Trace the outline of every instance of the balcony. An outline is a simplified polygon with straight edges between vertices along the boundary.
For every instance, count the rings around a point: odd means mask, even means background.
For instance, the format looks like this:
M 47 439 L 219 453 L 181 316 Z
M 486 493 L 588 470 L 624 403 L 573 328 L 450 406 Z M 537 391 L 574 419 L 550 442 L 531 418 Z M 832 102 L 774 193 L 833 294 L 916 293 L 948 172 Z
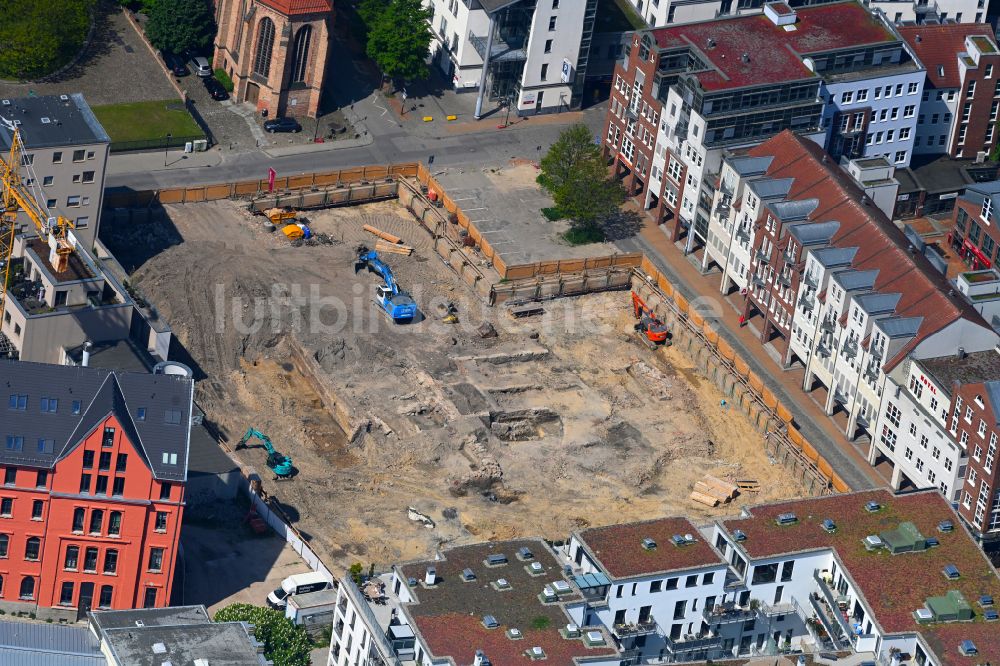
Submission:
M 850 635 L 852 630 L 845 614 L 851 603 L 851 598 L 846 595 L 842 595 L 830 588 L 826 581 L 822 578 L 819 570 L 814 570 L 814 577 L 821 594 L 814 593 L 809 596 L 821 619 L 832 637 L 839 641 Z
M 754 255 L 758 261 L 765 264 L 770 263 L 770 257 L 759 249 L 758 249 Z
M 818 282 L 815 276 L 811 273 L 806 273 L 803 279 L 806 285 L 815 290 L 818 288 Z
M 674 654 L 713 649 L 720 648 L 722 644 L 722 638 L 716 635 L 699 636 L 693 635 L 687 635 L 677 639 L 673 639 L 669 637 L 665 637 L 665 642 L 669 651 Z
M 646 635 L 657 633 L 658 629 L 657 621 L 651 616 L 648 620 L 635 623 L 626 623 L 614 625 L 612 631 L 617 637 L 621 639 Z
M 716 605 L 711 608 L 705 608 L 703 611 L 703 617 L 706 622 L 717 624 L 725 624 L 738 622 L 753 619 L 757 616 L 757 611 L 748 607 L 742 607 L 731 602 L 723 605 Z

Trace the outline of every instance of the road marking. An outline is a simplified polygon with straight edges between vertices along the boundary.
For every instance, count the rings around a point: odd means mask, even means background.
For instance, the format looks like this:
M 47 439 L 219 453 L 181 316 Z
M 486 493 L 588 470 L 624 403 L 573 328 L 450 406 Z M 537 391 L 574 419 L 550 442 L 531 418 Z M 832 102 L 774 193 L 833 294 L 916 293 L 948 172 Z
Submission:
M 488 208 L 484 207 L 478 207 L 476 208 L 472 208 L 464 209 L 464 213 L 465 212 L 480 210 L 485 210 Z
M 474 200 L 477 198 L 475 197 L 465 197 L 463 198 L 453 198 L 452 201 L 461 201 Z

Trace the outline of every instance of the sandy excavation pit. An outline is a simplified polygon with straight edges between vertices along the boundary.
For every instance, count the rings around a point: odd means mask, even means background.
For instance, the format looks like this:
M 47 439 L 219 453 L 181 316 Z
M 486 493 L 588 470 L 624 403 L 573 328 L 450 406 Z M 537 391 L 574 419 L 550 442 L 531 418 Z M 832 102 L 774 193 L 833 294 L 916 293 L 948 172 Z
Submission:
M 280 451 L 292 457 L 298 473 L 291 481 L 272 482 L 261 449 L 240 450 L 237 457 L 265 477 L 265 486 L 328 565 L 345 568 L 355 561 L 380 564 L 429 555 L 438 544 L 537 535 L 560 540 L 579 527 L 671 514 L 706 516 L 735 513 L 739 505 L 800 495 L 800 487 L 766 457 L 762 439 L 743 415 L 720 404 L 722 395 L 673 348 L 652 352 L 635 338 L 627 291 L 545 303 L 545 315 L 514 321 L 503 308 L 485 308 L 430 250 L 430 240 L 397 204 L 387 203 L 308 213 L 313 229 L 331 235 L 334 244 L 292 247 L 282 236 L 268 233 L 234 201 L 166 206 L 166 219 L 129 228 L 112 226 L 103 233 L 123 264 L 136 268 L 131 280 L 172 324 L 175 334 L 204 376 L 197 384 L 197 402 L 232 445 L 249 425 L 268 433 Z M 426 320 L 409 326 L 392 326 L 369 301 L 377 276 L 352 271 L 356 244 L 374 241 L 360 228 L 366 221 L 398 235 L 417 249 L 413 256 L 386 256 L 402 286 L 411 290 Z M 764 491 L 715 510 L 693 502 L 687 496 L 706 472 L 725 479 L 759 479 Z M 438 303 L 455 302 L 460 323 L 444 325 Z M 485 322 L 493 323 L 499 335 L 484 340 L 475 329 Z M 266 313 L 264 326 L 248 326 L 255 308 Z M 286 295 L 296 290 L 309 296 L 298 301 Z

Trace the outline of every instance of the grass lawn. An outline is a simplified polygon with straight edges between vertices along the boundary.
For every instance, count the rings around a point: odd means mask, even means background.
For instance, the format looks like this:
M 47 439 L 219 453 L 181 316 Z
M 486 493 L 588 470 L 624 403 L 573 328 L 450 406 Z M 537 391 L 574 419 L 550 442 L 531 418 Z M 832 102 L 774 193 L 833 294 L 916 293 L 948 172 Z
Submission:
M 637 30 L 647 27 L 641 16 L 639 16 L 634 7 L 625 0 L 599 0 L 595 23 L 595 33 Z
M 110 137 L 113 144 L 120 143 L 150 141 L 158 141 L 162 143 L 168 133 L 175 137 L 200 137 L 205 135 L 201 129 L 179 100 L 163 100 L 98 106 L 93 107 L 94 113 Z

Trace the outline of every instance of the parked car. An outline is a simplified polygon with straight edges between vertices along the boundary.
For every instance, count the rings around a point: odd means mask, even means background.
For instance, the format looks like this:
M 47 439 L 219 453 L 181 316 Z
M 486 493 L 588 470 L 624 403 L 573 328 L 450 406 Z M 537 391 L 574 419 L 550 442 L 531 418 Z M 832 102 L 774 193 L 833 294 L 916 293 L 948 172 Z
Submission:
M 164 52 L 162 55 L 165 63 L 175 77 L 183 77 L 188 75 L 189 71 L 183 60 L 178 56 L 174 54 Z
M 268 132 L 272 133 L 279 132 L 289 132 L 296 133 L 301 131 L 301 126 L 294 118 L 276 118 L 266 121 L 264 124 L 264 129 Z
M 212 98 L 219 101 L 225 100 L 229 98 L 229 94 L 218 80 L 213 77 L 203 78 L 204 85 Z
M 207 59 L 201 56 L 196 56 L 190 59 L 189 65 L 198 77 L 212 77 L 213 71 Z

